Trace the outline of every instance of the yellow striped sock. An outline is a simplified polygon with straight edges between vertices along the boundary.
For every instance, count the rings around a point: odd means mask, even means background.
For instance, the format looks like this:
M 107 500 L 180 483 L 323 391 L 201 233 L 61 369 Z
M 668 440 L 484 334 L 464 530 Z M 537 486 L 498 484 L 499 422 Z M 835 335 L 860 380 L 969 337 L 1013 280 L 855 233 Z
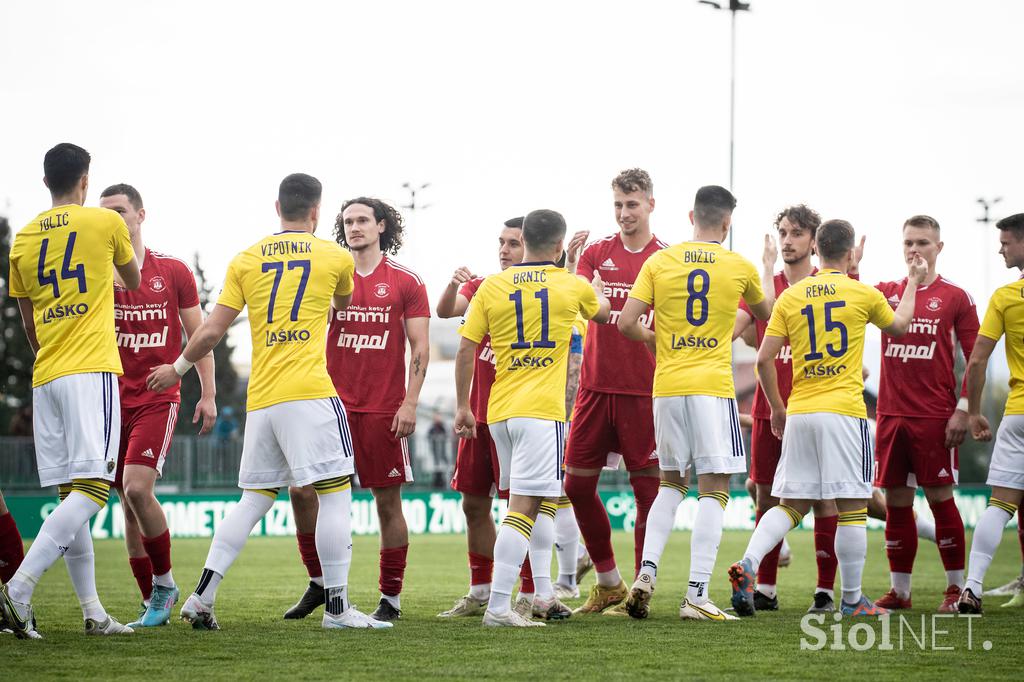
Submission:
M 1005 511 L 1012 517 L 1017 513 L 1017 505 L 995 498 L 990 498 L 988 506 L 996 507 Z
M 508 512 L 501 524 L 521 533 L 528 541 L 532 532 L 533 522 L 528 516 L 517 512 Z
M 89 479 L 75 479 L 72 483 L 72 491 L 77 492 L 87 497 L 98 504 L 102 508 L 106 503 L 109 496 L 110 485 L 106 481 L 102 481 Z
M 313 486 L 317 493 L 321 495 L 340 492 L 351 488 L 351 475 L 335 477 L 325 479 L 313 483 Z
M 728 493 L 716 491 L 706 493 L 700 493 L 698 496 L 698 500 L 705 498 L 712 498 L 718 501 L 724 511 L 727 506 L 729 499 Z
M 269 497 L 274 500 L 277 498 L 280 490 L 280 488 L 268 488 L 266 489 L 249 489 L 253 492 L 261 494 Z
M 572 506 L 570 499 L 566 496 L 563 496 L 558 499 L 557 507 L 560 509 L 568 508 Z
M 673 482 L 663 480 L 659 482 L 659 487 L 663 487 L 676 490 L 681 493 L 682 496 L 686 496 L 688 492 L 688 486 L 684 485 L 677 484 Z
M 558 504 L 553 502 L 547 501 L 542 501 L 539 508 L 539 513 L 548 516 L 553 519 L 556 515 L 558 508 Z
M 58 486 L 58 496 L 60 501 L 65 500 L 72 490 L 72 484 L 62 484 Z
M 786 513 L 790 518 L 793 528 L 797 527 L 800 523 L 802 519 L 802 514 L 790 506 L 783 504 L 779 504 L 778 507 Z
M 867 508 L 865 507 L 858 510 L 847 512 L 840 512 L 838 515 L 838 526 L 862 526 L 866 525 L 867 513 Z

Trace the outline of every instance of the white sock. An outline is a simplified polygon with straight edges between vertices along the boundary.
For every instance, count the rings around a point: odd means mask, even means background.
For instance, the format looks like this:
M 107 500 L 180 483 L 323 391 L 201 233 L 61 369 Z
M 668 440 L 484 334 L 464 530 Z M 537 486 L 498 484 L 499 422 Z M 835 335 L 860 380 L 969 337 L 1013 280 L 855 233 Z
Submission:
M 640 573 L 651 577 L 652 581 L 656 580 L 657 568 L 659 564 L 673 526 L 678 507 L 685 497 L 685 489 L 680 489 L 674 486 L 661 485 L 649 511 L 645 533 Z
M 310 581 L 320 587 L 324 587 L 324 579 L 322 575 L 321 576 L 311 577 Z
M 106 617 L 106 612 L 98 597 L 95 581 L 95 559 L 93 543 L 89 521 L 87 521 L 78 531 L 64 555 L 64 560 L 75 592 L 82 608 L 83 618 L 96 620 L 102 622 Z
M 787 538 L 783 538 L 782 542 L 782 546 L 780 550 L 780 555 L 786 555 L 791 553 L 791 549 L 788 543 Z
M 985 575 L 994 555 L 996 549 L 1000 543 L 1005 525 L 1012 519 L 1013 514 L 1000 506 L 990 504 L 983 513 L 975 528 L 969 557 L 968 572 L 965 588 L 970 589 L 976 595 L 980 596 L 983 590 L 982 586 Z
M 936 542 L 936 530 L 934 522 L 925 518 L 917 514 L 915 519 L 918 537 L 932 542 Z
M 328 493 L 318 493 L 319 511 L 316 524 L 315 541 L 318 556 L 322 570 L 322 576 L 325 589 L 339 588 L 347 585 L 352 556 L 351 507 L 352 493 L 350 487 L 340 491 Z
M 532 522 L 524 515 L 513 512 L 509 512 L 498 530 L 494 551 L 494 565 L 492 583 L 487 610 L 496 615 L 502 615 L 511 611 L 511 597 L 514 585 L 530 545 L 529 535 L 532 531 Z
M 491 583 L 472 585 L 470 585 L 469 596 L 478 601 L 484 601 L 489 599 L 491 592 Z
M 759 592 L 770 599 L 775 597 L 777 593 L 777 586 L 773 584 L 764 584 L 758 583 L 756 588 L 758 592 Z
M 272 507 L 274 499 L 262 493 L 251 490 L 243 490 L 240 500 L 225 517 L 215 532 L 205 564 L 204 573 L 195 592 L 210 606 L 214 602 L 217 586 L 244 546 L 251 532 L 256 525 Z M 207 571 L 213 574 L 208 576 Z
M 596 571 L 596 581 L 599 586 L 606 587 L 616 587 L 623 582 L 621 575 L 616 566 L 609 571 L 604 572 Z
M 575 577 L 577 560 L 580 543 L 580 535 L 573 511 L 571 506 L 559 506 L 555 519 L 555 551 L 558 568 L 558 582 L 569 587 L 574 587 L 576 583 Z
M 158 585 L 164 587 L 174 587 L 175 585 L 171 570 L 166 573 L 161 575 L 154 575 L 153 581 L 155 585 Z
M 71 544 L 78 530 L 100 510 L 101 506 L 85 495 L 77 492 L 73 492 L 47 516 L 15 575 L 8 584 L 8 594 L 14 602 L 29 603 L 36 585 L 41 577 L 61 556 Z
M 891 572 L 891 585 L 897 596 L 902 599 L 909 599 L 911 592 L 911 574 L 907 573 L 903 573 Z
M 962 589 L 964 586 L 964 579 L 965 574 L 964 570 L 954 570 L 950 571 L 945 571 L 947 579 L 947 585 L 955 585 Z
M 866 525 L 860 524 L 845 525 L 840 522 L 837 528 L 835 544 L 835 550 L 838 561 L 841 580 L 842 596 L 842 601 L 847 604 L 857 604 L 861 599 L 862 575 L 866 559 L 867 545 Z
M 393 607 L 397 610 L 401 610 L 400 595 L 386 595 L 380 592 L 380 599 L 386 601 Z
M 749 560 L 753 571 L 756 572 L 760 563 L 765 555 L 773 549 L 798 522 L 794 516 L 796 512 L 780 504 L 768 510 L 761 518 L 754 530 L 749 541 L 743 558 Z M 787 510 L 792 511 L 792 515 Z
M 698 507 L 691 538 L 689 583 L 686 597 L 689 602 L 700 605 L 709 601 L 708 584 L 713 571 L 722 534 L 722 526 L 725 506 L 728 500 L 728 494 L 723 491 L 698 495 Z
M 554 518 L 547 513 L 542 508 L 535 521 L 530 539 L 529 554 L 536 595 L 545 600 L 553 598 L 553 587 L 551 577 L 551 563 L 555 529 Z

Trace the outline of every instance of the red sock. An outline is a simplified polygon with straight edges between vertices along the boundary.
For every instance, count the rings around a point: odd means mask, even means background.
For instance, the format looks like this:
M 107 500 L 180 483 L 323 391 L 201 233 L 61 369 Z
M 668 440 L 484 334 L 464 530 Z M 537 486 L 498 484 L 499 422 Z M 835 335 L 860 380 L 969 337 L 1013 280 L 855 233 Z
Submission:
M 308 574 L 310 578 L 320 578 L 323 574 L 316 548 L 315 539 L 315 533 L 305 533 L 297 532 L 297 538 L 301 559 L 306 568 Z
M 889 561 L 890 571 L 896 573 L 912 573 L 913 566 L 918 546 L 918 538 L 913 507 L 893 507 L 887 505 L 887 513 L 885 529 L 886 551 Z
M 838 515 L 823 517 L 815 517 L 814 536 L 818 574 L 817 587 L 830 590 L 834 589 L 835 578 L 838 566 L 838 560 L 835 554 L 835 539 L 838 521 Z
M 169 529 L 157 536 L 150 538 L 142 537 L 142 543 L 151 563 L 151 570 L 154 575 L 163 575 L 167 573 L 171 570 L 171 560 L 170 556 L 171 544 Z
M 1024 565 L 1024 506 L 1018 507 L 1018 536 L 1022 557 L 1022 565 Z
M 777 585 L 777 575 L 779 558 L 782 546 L 781 541 L 770 551 L 764 556 L 759 566 L 757 574 L 757 580 L 758 584 L 771 585 Z M 759 509 L 756 513 L 756 523 L 759 523 L 763 515 Z
M 14 518 L 9 512 L 0 517 L 0 565 L 0 582 L 5 583 L 9 582 L 17 570 L 24 556 L 24 546 Z
M 964 527 L 962 519 L 953 498 L 949 499 L 930 506 L 935 520 L 936 534 L 936 542 L 945 571 L 956 571 L 965 569 L 965 546 Z
M 597 492 L 598 476 L 581 476 L 567 473 L 565 477 L 565 491 L 570 500 L 587 550 L 598 572 L 608 572 L 616 568 L 611 539 L 611 529 L 608 516 Z
M 149 600 L 152 592 L 153 569 L 151 561 L 149 556 L 141 557 L 129 557 L 129 561 L 132 572 L 136 580 L 144 601 Z
M 493 565 L 493 558 L 470 552 L 468 552 L 471 577 L 471 585 L 488 584 L 492 583 Z
M 529 594 L 533 594 L 535 592 L 535 588 L 532 575 L 532 567 L 529 560 L 528 554 L 521 567 L 520 576 L 521 579 L 520 592 Z
M 388 596 L 396 596 L 401 593 L 403 584 L 407 558 L 408 544 L 400 547 L 380 549 L 380 569 L 379 586 L 381 594 Z
M 658 492 L 660 481 L 658 476 L 639 476 L 629 478 L 633 489 L 636 502 L 636 518 L 634 530 L 635 575 L 639 575 L 640 563 L 642 558 L 648 514 Z

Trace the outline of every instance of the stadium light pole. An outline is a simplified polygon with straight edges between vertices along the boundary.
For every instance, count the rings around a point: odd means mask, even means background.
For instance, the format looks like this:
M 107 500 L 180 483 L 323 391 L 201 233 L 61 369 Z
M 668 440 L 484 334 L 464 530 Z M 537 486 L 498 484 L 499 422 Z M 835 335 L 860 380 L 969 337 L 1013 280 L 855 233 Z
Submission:
M 731 14 L 730 78 L 730 117 L 729 146 L 729 191 L 733 192 L 734 178 L 734 149 L 735 109 L 736 35 L 736 17 L 738 12 L 745 11 L 750 11 L 750 2 L 741 2 L 737 0 L 729 0 L 727 8 L 722 3 L 712 0 L 698 0 L 698 4 L 708 5 L 717 10 L 728 10 Z M 728 246 L 731 251 L 733 244 L 733 230 L 729 229 Z
M 980 196 L 976 201 L 980 204 L 983 212 L 982 216 L 975 220 L 986 227 L 999 220 L 992 216 L 991 211 L 995 205 L 1002 201 L 1002 197 L 994 197 L 991 200 Z M 984 267 L 985 287 L 984 295 L 990 295 L 990 267 Z M 980 240 L 983 250 L 983 263 L 987 263 L 990 260 L 987 255 L 987 243 L 985 239 L 986 235 Z

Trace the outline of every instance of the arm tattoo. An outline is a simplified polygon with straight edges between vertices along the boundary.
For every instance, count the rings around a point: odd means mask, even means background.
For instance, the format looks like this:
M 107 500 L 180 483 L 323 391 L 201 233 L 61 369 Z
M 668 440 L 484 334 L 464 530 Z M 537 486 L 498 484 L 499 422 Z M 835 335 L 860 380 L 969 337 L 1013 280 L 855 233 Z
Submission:
M 414 368 L 413 373 L 414 376 L 419 376 L 421 369 L 421 360 L 419 354 L 416 354 L 413 359 L 413 364 Z

